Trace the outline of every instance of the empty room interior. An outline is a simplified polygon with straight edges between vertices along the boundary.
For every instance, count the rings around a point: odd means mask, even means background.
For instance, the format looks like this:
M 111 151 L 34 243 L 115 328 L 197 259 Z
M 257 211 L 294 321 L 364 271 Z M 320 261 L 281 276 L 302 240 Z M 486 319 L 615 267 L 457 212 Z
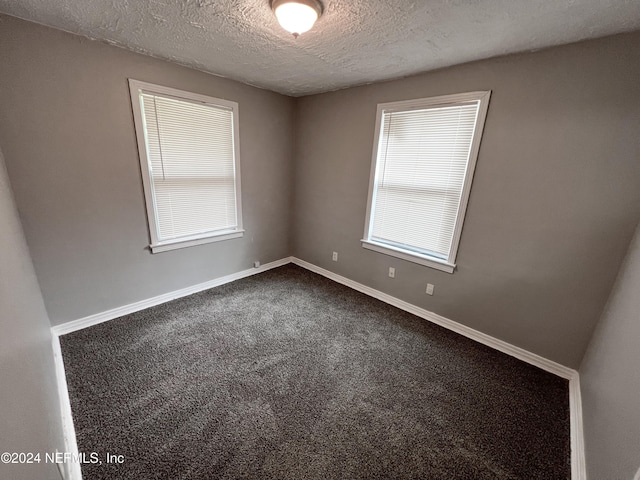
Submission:
M 423 0 L 140 0 L 0 1 L 0 478 L 15 480 L 170 479 L 520 479 L 640 480 L 640 2 L 629 0 Z

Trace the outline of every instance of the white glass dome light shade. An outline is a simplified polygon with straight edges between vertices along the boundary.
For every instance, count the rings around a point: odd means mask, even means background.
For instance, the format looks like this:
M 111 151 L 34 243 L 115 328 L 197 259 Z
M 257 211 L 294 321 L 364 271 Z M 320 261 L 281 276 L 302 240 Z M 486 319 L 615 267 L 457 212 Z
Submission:
M 285 30 L 297 36 L 310 30 L 318 19 L 322 12 L 322 6 L 317 0 L 273 0 L 272 6 L 279 23 Z

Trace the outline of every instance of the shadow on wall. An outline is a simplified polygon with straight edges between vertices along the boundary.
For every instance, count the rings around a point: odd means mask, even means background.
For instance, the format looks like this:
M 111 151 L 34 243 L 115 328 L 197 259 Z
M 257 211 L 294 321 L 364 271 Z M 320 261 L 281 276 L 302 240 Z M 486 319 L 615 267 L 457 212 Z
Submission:
M 638 406 L 640 387 L 640 371 L 636 368 L 640 361 L 640 351 L 636 342 L 640 335 L 640 324 L 639 320 L 640 304 L 640 228 L 638 228 L 600 321 L 594 333 L 580 370 L 582 391 L 585 446 L 588 478 L 631 478 L 635 471 L 635 480 L 640 480 L 638 469 L 638 446 L 640 442 L 640 417 L 638 413 Z
M 0 332 L 0 384 L 3 386 L 0 407 L 0 452 L 39 452 L 43 454 L 57 450 L 64 451 L 64 446 L 51 340 L 50 324 L 25 240 L 9 183 L 3 156 L 0 151 L 0 247 Z M 59 474 L 54 463 L 42 462 L 31 464 L 0 464 L 0 478 L 28 478 L 59 479 Z

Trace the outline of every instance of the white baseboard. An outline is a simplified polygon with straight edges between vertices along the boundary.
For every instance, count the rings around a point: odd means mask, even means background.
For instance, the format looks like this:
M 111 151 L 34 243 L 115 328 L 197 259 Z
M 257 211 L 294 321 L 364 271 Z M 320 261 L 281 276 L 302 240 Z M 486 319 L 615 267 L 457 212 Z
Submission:
M 290 256 L 285 258 L 265 264 L 257 268 L 253 268 L 245 270 L 232 274 L 178 290 L 116 308 L 79 319 L 71 321 L 52 327 L 52 333 L 58 336 L 66 334 L 117 318 L 164 303 L 218 286 L 257 274 L 292 262 Z
M 571 460 L 572 470 L 572 480 L 586 480 L 586 468 L 584 444 L 583 421 L 581 394 L 579 374 L 576 372 L 575 376 L 570 379 L 569 387 L 570 407 L 571 448 L 572 456 Z
M 62 354 L 58 336 L 54 334 L 52 337 L 52 343 L 56 376 L 61 413 L 61 417 L 65 447 L 65 452 L 69 454 L 74 458 L 78 458 L 78 449 L 73 421 L 69 396 Z M 62 473 L 65 480 L 82 480 L 80 464 L 75 462 L 66 462 L 62 464 Z
M 372 288 L 295 257 L 288 257 L 270 263 L 179 290 L 161 295 L 52 327 L 54 338 L 54 353 L 57 357 L 56 368 L 63 412 L 63 422 L 67 418 L 65 434 L 70 439 L 67 447 L 69 452 L 77 452 L 77 448 L 71 415 L 71 411 L 66 384 L 58 336 L 66 334 L 179 298 L 269 270 L 286 264 L 292 263 L 375 298 L 485 345 L 556 375 L 569 380 L 571 422 L 572 480 L 586 480 L 582 418 L 582 409 L 579 376 L 577 371 L 481 332 Z M 81 476 L 71 476 L 66 480 L 81 480 Z
M 295 264 L 365 294 L 389 304 L 485 345 L 514 357 L 558 376 L 569 380 L 571 422 L 572 480 L 586 480 L 586 472 L 584 454 L 582 415 L 579 375 L 577 371 L 520 348 L 424 309 L 315 265 L 292 256 L 291 262 Z
M 456 322 L 387 294 L 344 277 L 295 257 L 291 260 L 295 264 L 342 284 L 408 312 L 483 344 L 519 359 L 563 378 L 570 379 L 578 372 L 572 369 L 525 350 Z

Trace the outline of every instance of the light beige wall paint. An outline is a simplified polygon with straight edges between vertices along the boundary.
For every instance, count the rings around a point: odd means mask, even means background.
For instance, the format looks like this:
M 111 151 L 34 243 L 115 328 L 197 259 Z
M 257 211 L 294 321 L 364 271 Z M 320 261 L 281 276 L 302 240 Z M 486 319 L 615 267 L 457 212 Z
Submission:
M 632 479 L 640 467 L 640 258 L 640 227 L 631 245 L 606 308 L 593 336 L 580 369 L 586 456 L 588 479 Z
M 49 322 L 14 202 L 5 167 L 3 156 L 0 151 L 0 365 L 0 452 L 41 452 L 41 463 L 23 465 L 0 463 L 0 478 L 34 480 L 60 480 L 56 465 L 45 462 L 45 452 L 64 451 L 64 447 L 54 367 Z
M 51 322 L 55 325 L 250 268 L 255 260 L 266 263 L 289 255 L 289 213 L 291 200 L 292 126 L 295 102 L 290 98 L 6 16 L 0 16 L 0 144 L 4 147 L 7 167 Z M 149 238 L 139 164 L 127 80 L 135 79 L 239 102 L 243 216 L 246 232 L 243 238 L 155 254 L 148 252 Z
M 640 214 L 640 48 L 640 32 L 520 55 L 482 61 L 399 80 L 298 99 L 293 253 L 298 257 L 523 348 L 572 367 L 578 367 L 593 328 L 600 315 Z M 493 91 L 458 256 L 458 270 L 452 275 L 364 249 L 360 243 L 363 233 L 377 103 L 479 90 Z M 435 284 L 435 296 L 425 295 L 426 282 Z M 396 279 L 387 277 L 388 267 L 396 267 Z M 331 262 L 331 251 L 339 251 L 339 263 Z

